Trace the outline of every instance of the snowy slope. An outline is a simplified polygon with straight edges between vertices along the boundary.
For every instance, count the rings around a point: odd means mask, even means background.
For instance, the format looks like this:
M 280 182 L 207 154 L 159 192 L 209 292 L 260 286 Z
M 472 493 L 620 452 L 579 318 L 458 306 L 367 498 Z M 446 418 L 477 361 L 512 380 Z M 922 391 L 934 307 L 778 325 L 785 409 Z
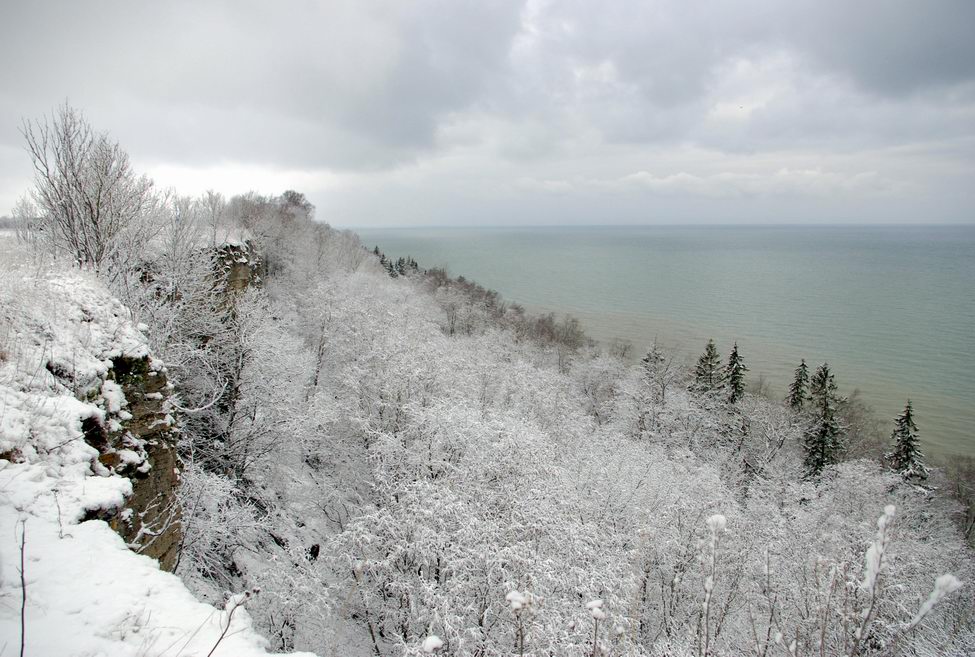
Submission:
M 129 551 L 120 537 L 102 520 L 82 521 L 100 510 L 120 507 L 131 490 L 130 480 L 113 474 L 97 461 L 98 451 L 83 440 L 82 421 L 92 416 L 108 421 L 124 412 L 119 388 L 103 381 L 114 356 L 147 356 L 147 340 L 131 322 L 128 311 L 91 275 L 27 262 L 11 252 L 12 241 L 0 240 L 0 401 L 0 655 L 20 654 L 23 592 L 26 587 L 24 655 L 207 655 L 225 633 L 213 654 L 241 657 L 265 654 L 264 640 L 253 631 L 245 607 L 220 609 L 196 601 L 176 576 L 160 570 L 154 560 Z

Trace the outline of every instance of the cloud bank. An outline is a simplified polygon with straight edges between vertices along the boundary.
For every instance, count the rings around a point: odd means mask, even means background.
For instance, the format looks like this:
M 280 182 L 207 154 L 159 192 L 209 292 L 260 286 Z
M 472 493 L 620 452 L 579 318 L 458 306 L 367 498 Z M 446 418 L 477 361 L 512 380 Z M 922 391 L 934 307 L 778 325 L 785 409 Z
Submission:
M 318 205 L 320 217 L 338 225 L 611 223 L 760 221 L 765 222 L 954 222 L 975 220 L 975 42 L 968 26 L 975 24 L 975 4 L 966 0 L 748 1 L 735 2 L 621 1 L 604 6 L 584 1 L 279 2 L 91 2 L 5 3 L 0 10 L 0 54 L 6 63 L 0 75 L 0 214 L 10 207 L 29 182 L 29 165 L 17 132 L 21 118 L 38 116 L 67 98 L 122 142 L 142 170 L 183 192 L 302 189 Z

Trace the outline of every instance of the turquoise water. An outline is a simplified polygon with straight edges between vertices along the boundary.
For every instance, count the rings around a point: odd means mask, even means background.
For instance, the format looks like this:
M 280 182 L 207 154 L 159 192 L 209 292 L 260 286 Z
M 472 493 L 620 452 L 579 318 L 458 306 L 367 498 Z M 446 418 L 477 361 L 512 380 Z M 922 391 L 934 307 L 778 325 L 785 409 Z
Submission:
M 535 311 L 569 312 L 581 319 L 590 335 L 604 342 L 618 336 L 632 341 L 639 352 L 655 338 L 693 358 L 711 337 L 725 356 L 736 339 L 751 368 L 750 377 L 766 376 L 776 394 L 783 394 L 801 357 L 812 365 L 828 361 L 846 393 L 857 387 L 882 418 L 892 418 L 912 398 L 922 438 L 931 453 L 975 455 L 975 227 L 735 227 L 437 228 L 358 230 L 366 246 L 377 244 L 390 256 L 413 255 L 422 267 L 445 266 L 452 275 L 464 275 Z

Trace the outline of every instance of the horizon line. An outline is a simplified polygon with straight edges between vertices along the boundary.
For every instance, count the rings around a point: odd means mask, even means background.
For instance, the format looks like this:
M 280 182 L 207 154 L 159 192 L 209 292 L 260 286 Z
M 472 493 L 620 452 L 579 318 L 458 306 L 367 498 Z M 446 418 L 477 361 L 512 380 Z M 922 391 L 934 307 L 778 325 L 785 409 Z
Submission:
M 324 221 L 334 228 L 344 230 L 434 229 L 551 229 L 598 228 L 616 229 L 637 228 L 741 228 L 745 227 L 756 228 L 927 228 L 968 227 L 975 228 L 975 221 L 961 222 L 915 223 L 904 222 L 872 223 L 839 222 L 823 223 L 760 223 L 750 222 L 708 223 L 654 223 L 632 224 L 472 224 L 468 225 L 446 224 L 370 225 L 345 225 Z

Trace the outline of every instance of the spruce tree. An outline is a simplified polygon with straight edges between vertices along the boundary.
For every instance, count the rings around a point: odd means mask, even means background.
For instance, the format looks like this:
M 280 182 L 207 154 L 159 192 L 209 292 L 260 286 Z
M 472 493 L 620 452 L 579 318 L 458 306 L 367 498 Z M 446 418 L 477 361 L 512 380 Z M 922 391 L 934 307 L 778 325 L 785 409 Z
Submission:
M 842 430 L 836 416 L 836 409 L 839 399 L 836 393 L 837 389 L 833 375 L 829 369 L 828 364 L 824 363 L 816 372 L 811 381 L 811 396 L 815 412 L 815 420 L 806 431 L 804 437 L 804 446 L 805 454 L 804 463 L 806 478 L 814 478 L 820 476 L 824 469 L 837 463 L 840 455 Z
M 739 354 L 736 341 L 735 341 L 725 372 L 725 380 L 728 387 L 728 403 L 733 404 L 737 402 L 744 394 L 744 376 L 748 369 L 744 364 L 743 358 Z
M 904 410 L 895 420 L 895 428 L 891 435 L 894 444 L 892 452 L 888 453 L 886 457 L 892 469 L 902 475 L 905 479 L 922 480 L 927 479 L 927 471 L 923 461 L 923 455 L 920 449 L 917 433 L 917 427 L 913 419 L 913 409 L 909 399 Z
M 809 377 L 808 368 L 803 358 L 800 365 L 795 371 L 795 375 L 794 380 L 790 387 L 790 391 L 786 400 L 790 407 L 797 412 L 802 411 L 805 402 L 807 398 L 807 393 L 809 382 Z
M 720 382 L 718 372 L 720 365 L 720 357 L 713 340 L 709 340 L 706 346 L 704 353 L 699 358 L 695 371 L 695 387 L 700 391 L 711 391 L 718 387 Z

